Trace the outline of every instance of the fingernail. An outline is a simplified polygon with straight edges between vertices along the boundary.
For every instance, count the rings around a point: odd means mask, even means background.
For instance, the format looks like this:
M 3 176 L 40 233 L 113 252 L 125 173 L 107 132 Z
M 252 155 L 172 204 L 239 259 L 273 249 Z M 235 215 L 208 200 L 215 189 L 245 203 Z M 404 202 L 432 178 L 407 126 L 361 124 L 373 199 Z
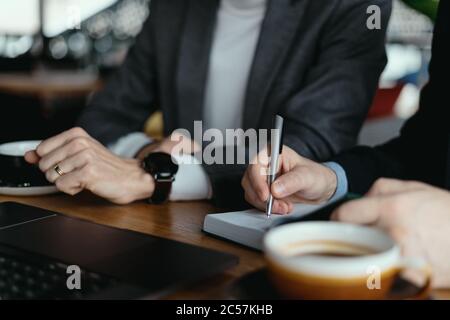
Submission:
M 283 196 L 284 192 L 285 192 L 285 188 L 283 184 L 278 182 L 274 182 L 273 187 L 274 192 L 279 196 Z

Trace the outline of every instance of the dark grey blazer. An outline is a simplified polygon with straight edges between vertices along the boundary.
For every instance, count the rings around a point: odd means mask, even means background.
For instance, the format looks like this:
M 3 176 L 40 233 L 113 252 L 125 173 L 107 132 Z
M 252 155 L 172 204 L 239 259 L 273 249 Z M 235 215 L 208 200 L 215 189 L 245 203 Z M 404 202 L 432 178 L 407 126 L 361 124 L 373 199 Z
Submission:
M 377 87 L 378 78 L 386 63 L 385 48 L 385 34 L 391 8 L 391 0 L 268 0 L 268 6 L 252 67 L 247 89 L 243 122 L 244 129 L 253 128 L 270 128 L 274 114 L 279 113 L 285 117 L 285 144 L 307 157 L 321 161 L 329 158 L 340 151 L 353 145 Z M 109 143 L 130 132 L 142 130 L 145 121 L 151 113 L 158 109 L 163 111 L 165 133 L 169 134 L 177 128 L 185 128 L 192 131 L 194 120 L 201 120 L 205 85 L 213 33 L 219 0 L 152 0 L 148 19 L 123 65 L 102 91 L 96 94 L 80 119 L 79 124 L 104 144 Z M 214 194 L 220 205 L 230 199 L 243 200 L 239 182 L 245 166 L 216 165 L 205 167 L 211 179 Z M 382 30 L 369 30 L 366 25 L 368 5 L 377 4 L 382 12 Z

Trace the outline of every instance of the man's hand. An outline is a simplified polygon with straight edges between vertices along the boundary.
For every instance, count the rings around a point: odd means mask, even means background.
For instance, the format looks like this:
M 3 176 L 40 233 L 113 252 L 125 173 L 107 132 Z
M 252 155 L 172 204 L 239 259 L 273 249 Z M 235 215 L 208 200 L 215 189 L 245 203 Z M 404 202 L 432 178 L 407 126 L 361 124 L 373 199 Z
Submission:
M 287 146 L 283 146 L 283 151 L 280 157 L 280 176 L 274 181 L 270 191 L 267 182 L 267 173 L 268 163 L 267 150 L 263 150 L 252 163 L 248 168 L 242 180 L 242 185 L 245 191 L 245 200 L 260 210 L 265 210 L 266 202 L 271 192 L 274 197 L 273 212 L 280 214 L 286 214 L 292 211 L 294 203 L 319 203 L 330 199 L 336 190 L 337 184 L 337 178 L 334 172 L 330 169 L 322 165 L 302 157 Z
M 434 274 L 433 286 L 438 287 L 450 287 L 450 193 L 446 191 L 417 182 L 409 182 L 387 179 L 379 179 L 368 193 L 367 197 L 344 204 L 333 213 L 333 219 L 345 222 L 377 226 L 387 231 L 400 245 L 405 256 L 425 256 L 433 268 Z
M 121 158 L 115 155 L 97 141 L 92 138 L 81 128 L 74 128 L 41 142 L 35 151 L 26 152 L 25 159 L 31 163 L 38 164 L 41 171 L 45 173 L 48 181 L 54 183 L 59 190 L 73 196 L 83 190 L 88 190 L 97 195 L 118 204 L 125 204 L 141 199 L 148 198 L 152 195 L 154 188 L 153 178 L 143 170 L 138 160 Z M 57 165 L 61 171 L 61 177 L 55 169 Z

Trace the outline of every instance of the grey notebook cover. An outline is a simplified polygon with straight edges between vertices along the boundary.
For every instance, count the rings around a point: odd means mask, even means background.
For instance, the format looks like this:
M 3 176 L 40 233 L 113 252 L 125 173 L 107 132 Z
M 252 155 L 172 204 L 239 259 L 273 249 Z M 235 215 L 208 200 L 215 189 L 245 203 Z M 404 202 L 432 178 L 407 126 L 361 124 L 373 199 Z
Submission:
M 294 207 L 293 213 L 284 216 L 280 215 L 273 215 L 268 219 L 264 213 L 255 209 L 242 211 L 222 213 L 210 214 L 205 217 L 203 229 L 206 232 L 232 241 L 258 250 L 262 250 L 262 245 L 264 234 L 276 223 L 280 222 L 279 219 L 284 219 L 292 217 L 300 217 L 305 216 L 314 211 L 324 206 L 329 203 L 318 205 L 309 205 L 301 204 Z

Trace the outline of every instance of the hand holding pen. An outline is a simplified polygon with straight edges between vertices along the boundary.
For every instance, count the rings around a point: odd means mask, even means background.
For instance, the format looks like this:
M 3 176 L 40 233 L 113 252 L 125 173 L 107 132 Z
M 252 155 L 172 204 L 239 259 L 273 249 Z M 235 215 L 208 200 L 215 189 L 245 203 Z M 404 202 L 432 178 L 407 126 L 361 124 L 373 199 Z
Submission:
M 272 202 L 270 214 L 274 213 L 279 214 L 287 214 L 293 210 L 293 205 L 297 203 L 321 203 L 330 199 L 335 193 L 337 186 L 337 177 L 333 170 L 319 163 L 317 163 L 301 156 L 288 146 L 282 145 L 282 153 L 278 158 L 278 163 L 276 167 L 280 169 L 277 176 L 267 177 L 268 161 L 255 161 L 248 168 L 242 181 L 242 185 L 244 189 L 246 201 L 255 207 L 267 213 L 269 202 Z M 258 157 L 268 159 L 267 150 L 263 150 Z M 268 183 L 268 177 L 272 180 L 271 186 Z

